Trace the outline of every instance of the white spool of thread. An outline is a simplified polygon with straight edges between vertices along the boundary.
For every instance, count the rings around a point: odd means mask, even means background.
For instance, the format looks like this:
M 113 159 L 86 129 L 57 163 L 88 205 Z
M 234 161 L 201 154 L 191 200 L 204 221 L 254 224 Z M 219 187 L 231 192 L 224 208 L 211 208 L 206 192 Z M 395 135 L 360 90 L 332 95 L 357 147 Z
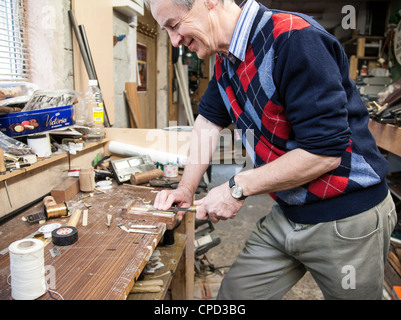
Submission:
M 13 299 L 18 300 L 33 300 L 38 298 L 44 294 L 47 290 L 45 277 L 44 252 L 44 245 L 42 241 L 37 239 L 24 239 L 13 242 L 9 247 L 10 264 L 11 286 L 11 294 Z

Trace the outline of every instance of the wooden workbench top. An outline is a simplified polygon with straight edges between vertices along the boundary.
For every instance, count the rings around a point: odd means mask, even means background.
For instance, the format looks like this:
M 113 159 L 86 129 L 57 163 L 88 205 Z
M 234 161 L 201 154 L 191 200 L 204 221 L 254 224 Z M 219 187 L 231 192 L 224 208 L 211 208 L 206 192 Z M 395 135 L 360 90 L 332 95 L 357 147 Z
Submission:
M 82 216 L 77 226 L 78 232 L 78 240 L 75 244 L 64 247 L 57 247 L 48 241 L 45 247 L 45 264 L 47 268 L 46 278 L 54 291 L 58 292 L 65 300 L 100 300 L 105 299 L 110 300 L 125 299 L 141 273 L 147 261 L 160 241 L 165 229 L 165 224 L 145 221 L 126 220 L 121 217 L 121 208 L 125 207 L 137 197 L 145 198 L 153 203 L 155 195 L 150 189 L 138 188 L 123 185 L 115 186 L 104 193 L 98 193 L 91 197 L 82 198 L 83 194 L 77 194 L 68 205 L 78 205 L 84 203 L 90 206 L 89 212 L 88 225 L 85 227 L 81 225 Z M 40 203 L 0 226 L 0 299 L 6 300 L 11 298 L 11 286 L 6 282 L 10 272 L 8 246 L 13 242 L 32 235 L 42 226 L 37 223 L 29 223 L 21 220 L 22 216 L 42 209 L 44 204 Z M 118 225 L 122 224 L 128 227 L 133 223 L 157 225 L 157 234 L 141 234 L 124 232 Z M 60 299 L 58 295 L 46 293 L 39 299 Z M 65 225 L 69 219 L 52 219 L 46 223 L 57 223 Z M 110 227 L 106 226 L 106 215 L 111 213 L 113 217 Z M 49 251 L 56 247 L 61 255 L 53 257 Z

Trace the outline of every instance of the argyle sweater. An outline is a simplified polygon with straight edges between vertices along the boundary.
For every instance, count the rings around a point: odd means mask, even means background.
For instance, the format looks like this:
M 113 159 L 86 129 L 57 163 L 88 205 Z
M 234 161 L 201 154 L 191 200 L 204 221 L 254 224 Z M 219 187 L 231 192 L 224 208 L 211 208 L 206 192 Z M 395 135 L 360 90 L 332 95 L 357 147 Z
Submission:
M 214 75 L 198 107 L 199 114 L 223 128 L 233 122 L 242 135 L 244 145 L 256 168 L 275 160 L 284 154 L 299 147 L 314 154 L 341 157 L 341 163 L 338 168 L 300 187 L 271 194 L 288 218 L 294 222 L 312 224 L 340 219 L 363 212 L 380 203 L 389 194 L 385 180 L 389 165 L 381 155 L 368 128 L 369 119 L 367 109 L 360 97 L 354 83 L 349 77 L 348 60 L 339 42 L 312 19 L 304 15 L 268 9 L 260 4 L 250 32 L 244 61 L 217 55 Z

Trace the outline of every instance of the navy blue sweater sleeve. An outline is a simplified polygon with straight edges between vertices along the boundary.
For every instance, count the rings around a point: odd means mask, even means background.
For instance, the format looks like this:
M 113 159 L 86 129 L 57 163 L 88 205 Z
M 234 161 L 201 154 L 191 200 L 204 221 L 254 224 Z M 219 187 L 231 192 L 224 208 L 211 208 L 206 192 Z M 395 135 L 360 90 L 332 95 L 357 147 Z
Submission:
M 348 123 L 348 113 L 346 108 L 347 96 L 342 84 L 341 68 L 344 61 L 344 55 L 340 44 L 330 36 L 313 27 L 298 31 L 292 31 L 291 35 L 285 34 L 280 35 L 281 39 L 277 39 L 275 68 L 273 75 L 277 85 L 279 97 L 286 109 L 286 114 L 291 124 L 298 147 L 312 153 L 330 156 L 341 156 L 348 146 L 351 133 Z
M 200 114 L 208 120 L 217 125 L 224 128 L 231 124 L 232 120 L 226 108 L 220 93 L 219 90 L 215 75 L 214 74 L 209 83 L 208 87 L 206 91 L 202 97 L 198 107 L 199 114 Z

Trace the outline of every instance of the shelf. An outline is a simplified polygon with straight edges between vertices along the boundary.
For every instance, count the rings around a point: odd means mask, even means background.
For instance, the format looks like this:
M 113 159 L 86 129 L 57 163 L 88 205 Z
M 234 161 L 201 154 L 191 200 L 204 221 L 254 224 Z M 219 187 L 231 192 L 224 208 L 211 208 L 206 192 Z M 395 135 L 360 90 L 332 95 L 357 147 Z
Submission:
M 177 267 L 181 261 L 184 251 L 186 245 L 187 237 L 186 235 L 175 232 L 175 242 L 173 246 L 169 247 L 162 246 L 158 246 L 156 249 L 160 251 L 161 257 L 161 261 L 164 265 L 164 267 L 158 270 L 153 274 L 145 274 L 143 280 L 163 279 L 163 286 L 161 291 L 156 293 L 132 293 L 128 295 L 127 300 L 161 300 L 165 299 L 167 292 L 170 287 L 173 277 L 176 272 Z M 170 273 L 166 273 L 166 271 L 170 271 Z
M 382 44 L 384 37 L 378 36 L 358 36 L 342 43 L 342 44 L 350 58 L 350 68 L 349 74 L 351 79 L 356 80 L 359 66 L 359 61 L 376 61 L 380 56 L 381 52 Z M 355 52 L 346 48 L 352 45 L 357 47 Z M 376 51 L 378 51 L 371 55 L 373 49 Z M 370 52 L 365 52 L 368 50 Z
M 144 16 L 144 4 L 142 0 L 113 0 L 113 9 L 129 17 L 137 16 L 140 15 Z
M 383 124 L 376 121 L 370 119 L 369 124 L 369 128 L 376 141 L 377 145 L 381 148 L 396 155 L 401 157 L 401 144 L 398 142 L 401 141 L 401 128 L 397 126 L 387 124 Z
M 23 169 L 15 170 L 13 171 L 4 175 L 0 175 L 0 182 L 18 176 L 45 166 L 63 159 L 69 158 L 67 153 L 62 153 L 64 154 L 52 155 L 50 158 L 39 161 L 27 167 L 21 168 Z M 81 152 L 104 144 L 108 142 L 110 140 L 108 139 L 104 139 L 104 140 L 97 142 L 92 143 L 85 146 Z M 79 153 L 80 151 L 76 152 Z

